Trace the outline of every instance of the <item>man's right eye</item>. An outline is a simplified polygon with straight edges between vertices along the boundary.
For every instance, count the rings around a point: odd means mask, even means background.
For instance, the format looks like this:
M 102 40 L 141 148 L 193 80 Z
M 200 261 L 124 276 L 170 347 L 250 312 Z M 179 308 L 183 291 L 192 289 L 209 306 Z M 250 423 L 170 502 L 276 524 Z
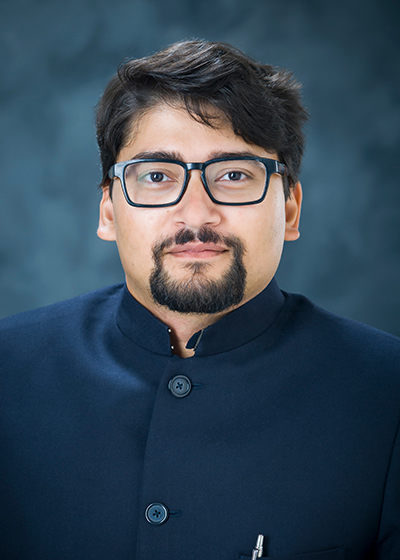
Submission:
M 146 175 L 148 176 L 150 181 L 153 182 L 160 182 L 164 181 L 168 179 L 164 173 L 160 172 L 151 172 Z
M 161 183 L 172 182 L 175 180 L 165 173 L 160 171 L 149 171 L 147 172 L 142 174 L 138 176 L 137 181 L 140 183 L 151 183 L 149 184 L 157 183 Z

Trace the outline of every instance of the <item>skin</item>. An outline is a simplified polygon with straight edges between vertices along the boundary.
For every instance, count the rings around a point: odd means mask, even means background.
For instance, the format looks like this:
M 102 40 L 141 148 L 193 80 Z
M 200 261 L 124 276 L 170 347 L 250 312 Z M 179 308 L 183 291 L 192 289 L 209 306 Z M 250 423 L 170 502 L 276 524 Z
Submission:
M 247 281 L 245 295 L 241 305 L 254 297 L 268 285 L 275 273 L 281 257 L 284 240 L 296 240 L 299 236 L 298 230 L 302 196 L 300 183 L 296 184 L 291 197 L 285 202 L 281 175 L 272 175 L 267 195 L 262 203 L 249 206 L 225 206 L 214 204 L 208 196 L 202 184 L 199 171 L 193 169 L 184 198 L 175 206 L 164 208 L 134 208 L 127 204 L 118 180 L 114 182 L 112 201 L 107 186 L 103 187 L 103 195 L 100 205 L 98 236 L 102 239 L 116 242 L 130 293 L 155 316 L 171 328 L 171 343 L 177 356 L 190 357 L 194 352 L 185 348 L 187 342 L 193 334 L 215 322 L 233 309 L 214 315 L 177 313 L 155 303 L 152 298 L 149 287 L 149 277 L 154 266 L 152 248 L 154 244 L 184 228 L 196 231 L 206 225 L 222 235 L 236 235 L 244 241 L 246 249 L 243 260 L 247 271 Z M 130 140 L 119 153 L 117 162 L 133 159 L 143 152 L 174 152 L 177 159 L 187 162 L 202 162 L 216 157 L 222 152 L 251 153 L 257 156 L 278 159 L 276 154 L 267 152 L 263 148 L 246 143 L 241 137 L 236 136 L 230 126 L 222 121 L 217 130 L 197 122 L 182 108 L 162 104 L 148 111 L 133 128 Z M 173 246 L 165 251 L 164 265 L 171 276 L 179 280 L 190 278 L 190 273 L 184 265 L 189 262 L 206 262 L 210 266 L 204 267 L 204 273 L 210 278 L 218 278 L 227 270 L 232 258 L 232 251 L 222 245 L 203 244 L 197 241 L 186 246 Z

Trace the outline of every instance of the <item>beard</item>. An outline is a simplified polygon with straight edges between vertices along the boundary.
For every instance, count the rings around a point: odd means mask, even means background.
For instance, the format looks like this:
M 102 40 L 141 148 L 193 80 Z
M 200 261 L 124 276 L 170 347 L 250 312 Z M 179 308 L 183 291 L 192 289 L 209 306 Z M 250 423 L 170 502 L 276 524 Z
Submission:
M 150 276 L 150 288 L 153 299 L 156 303 L 177 312 L 185 314 L 214 314 L 239 304 L 243 301 L 247 273 L 243 263 L 243 256 L 245 251 L 244 244 L 237 236 L 223 236 L 206 226 L 204 226 L 196 233 L 188 229 L 182 229 L 173 237 L 165 239 L 153 247 L 153 253 L 154 267 Z M 205 243 L 221 243 L 232 250 L 232 260 L 228 269 L 219 279 L 208 279 L 205 274 L 211 265 L 203 262 L 189 262 L 184 265 L 190 274 L 190 278 L 180 281 L 172 278 L 165 269 L 163 261 L 165 249 L 173 245 L 183 245 L 196 240 Z

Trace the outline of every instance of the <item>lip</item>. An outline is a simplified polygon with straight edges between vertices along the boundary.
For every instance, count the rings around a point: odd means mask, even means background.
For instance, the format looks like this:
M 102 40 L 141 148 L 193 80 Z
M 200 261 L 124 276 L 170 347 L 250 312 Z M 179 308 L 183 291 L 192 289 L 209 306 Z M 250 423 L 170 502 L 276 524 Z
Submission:
M 170 249 L 168 253 L 176 257 L 183 258 L 211 258 L 219 256 L 223 253 L 227 251 L 227 248 L 224 246 L 212 243 L 187 243 L 181 246 L 177 245 Z

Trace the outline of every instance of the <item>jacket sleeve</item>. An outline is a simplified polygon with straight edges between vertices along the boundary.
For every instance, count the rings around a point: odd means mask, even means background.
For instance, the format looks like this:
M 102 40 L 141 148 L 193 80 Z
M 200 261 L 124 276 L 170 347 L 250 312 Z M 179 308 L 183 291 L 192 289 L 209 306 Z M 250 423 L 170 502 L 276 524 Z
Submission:
M 400 560 L 400 426 L 398 426 L 397 435 L 394 442 L 385 485 L 379 533 L 377 538 L 374 559 L 377 560 Z

